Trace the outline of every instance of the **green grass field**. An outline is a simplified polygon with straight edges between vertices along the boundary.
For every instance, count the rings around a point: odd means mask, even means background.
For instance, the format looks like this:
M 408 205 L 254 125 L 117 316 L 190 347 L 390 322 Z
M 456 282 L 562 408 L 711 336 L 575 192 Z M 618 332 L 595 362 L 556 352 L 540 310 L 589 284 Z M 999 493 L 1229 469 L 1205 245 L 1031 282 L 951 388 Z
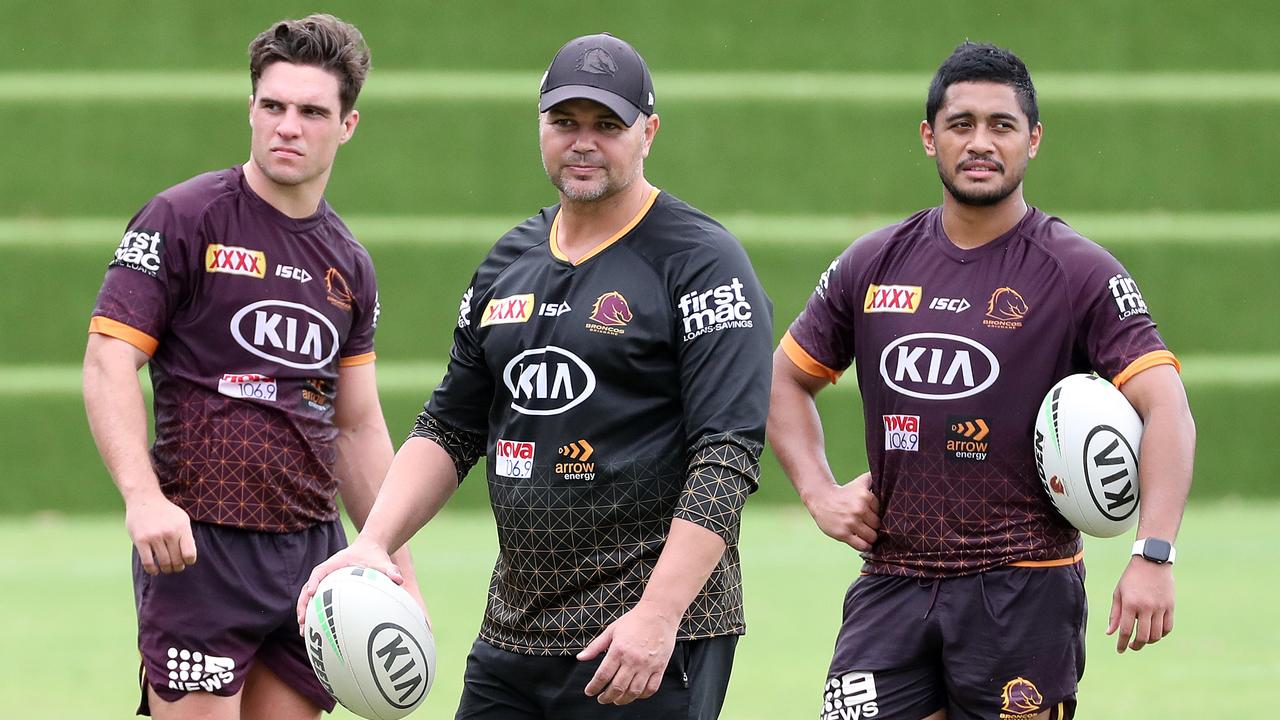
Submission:
M 1127 556 L 1128 540 L 1090 541 L 1087 551 L 1092 619 L 1088 633 L 1089 666 L 1083 682 L 1079 717 L 1094 720 L 1149 718 L 1270 718 L 1273 689 L 1280 680 L 1279 631 L 1269 616 L 1277 589 L 1270 537 L 1280 506 L 1278 501 L 1223 502 L 1193 504 L 1179 538 L 1177 626 L 1168 640 L 1137 653 L 1115 654 L 1113 640 L 1103 635 L 1111 590 Z M 48 719 L 128 718 L 134 710 L 137 664 L 127 542 L 120 516 L 42 516 L 0 520 L 0 545 L 9 548 L 0 560 L 0 583 L 7 590 L 0 622 L 0 715 Z M 750 634 L 741 642 L 724 720 L 768 720 L 815 717 L 844 590 L 858 568 L 855 554 L 819 533 L 797 504 L 747 508 L 742 544 Z M 417 718 L 451 718 L 459 693 L 464 657 L 477 629 L 496 546 L 492 520 L 485 512 L 448 510 L 412 541 L 423 586 L 436 625 L 439 659 L 437 683 Z M 335 718 L 355 718 L 339 709 Z

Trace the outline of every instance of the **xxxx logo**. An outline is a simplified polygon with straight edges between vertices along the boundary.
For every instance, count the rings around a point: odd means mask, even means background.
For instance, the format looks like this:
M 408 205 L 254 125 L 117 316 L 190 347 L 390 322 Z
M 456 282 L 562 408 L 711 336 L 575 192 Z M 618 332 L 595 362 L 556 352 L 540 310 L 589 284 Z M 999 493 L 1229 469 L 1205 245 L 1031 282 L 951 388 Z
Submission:
M 522 323 L 527 322 L 532 316 L 535 304 L 534 294 L 530 293 L 501 298 L 496 298 L 489 301 L 480 322 L 480 327 L 499 324 Z
M 206 271 L 210 273 L 224 273 L 259 278 L 264 278 L 266 271 L 266 261 L 264 252 L 239 247 L 216 244 L 211 244 L 206 248 L 205 261 Z
M 871 284 L 868 288 L 864 303 L 864 313 L 915 313 L 919 307 L 922 296 L 922 286 L 881 285 Z

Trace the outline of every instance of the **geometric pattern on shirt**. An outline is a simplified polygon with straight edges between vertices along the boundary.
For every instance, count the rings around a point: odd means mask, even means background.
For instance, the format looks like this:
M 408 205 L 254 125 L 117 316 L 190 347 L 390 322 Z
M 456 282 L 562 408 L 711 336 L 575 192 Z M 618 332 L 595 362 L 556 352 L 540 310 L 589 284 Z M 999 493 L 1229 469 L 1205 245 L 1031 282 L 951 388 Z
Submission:
M 741 510 L 748 494 L 758 489 L 760 444 L 733 433 L 720 433 L 703 436 L 694 445 L 688 467 L 688 479 L 675 511 L 675 517 L 695 523 L 716 533 L 728 544 L 736 544 L 739 534 Z
M 976 573 L 1023 560 L 1049 560 L 1073 556 L 1083 546 L 1078 532 L 1055 513 L 1032 467 L 1017 467 L 993 457 L 978 463 L 959 463 L 946 459 L 942 452 L 887 453 L 881 477 L 893 477 L 892 483 L 879 483 L 881 526 L 873 553 L 866 553 L 865 573 L 922 577 L 949 577 Z M 1009 478 L 1025 478 L 1024 482 L 1011 482 Z
M 293 532 L 338 518 L 335 497 L 337 482 L 333 474 L 335 426 L 318 418 L 310 427 L 297 427 L 284 415 L 252 402 L 230 398 L 182 381 L 157 377 L 155 397 L 156 439 L 151 456 L 164 495 L 198 521 L 265 532 Z
M 409 434 L 409 438 L 418 437 L 431 440 L 441 447 L 449 456 L 453 462 L 459 486 L 484 452 L 486 437 L 481 434 L 462 430 L 443 422 L 424 410 L 416 418 L 414 427 Z
M 513 652 L 541 655 L 563 655 L 578 652 L 639 600 L 664 544 L 677 501 L 685 484 L 685 465 L 674 458 L 650 458 L 600 464 L 594 481 L 566 481 L 540 466 L 530 478 L 508 478 L 489 473 L 490 498 L 497 525 L 500 548 L 480 635 L 486 642 Z M 729 548 L 682 618 L 677 637 L 681 640 L 744 633 L 740 567 L 735 546 Z

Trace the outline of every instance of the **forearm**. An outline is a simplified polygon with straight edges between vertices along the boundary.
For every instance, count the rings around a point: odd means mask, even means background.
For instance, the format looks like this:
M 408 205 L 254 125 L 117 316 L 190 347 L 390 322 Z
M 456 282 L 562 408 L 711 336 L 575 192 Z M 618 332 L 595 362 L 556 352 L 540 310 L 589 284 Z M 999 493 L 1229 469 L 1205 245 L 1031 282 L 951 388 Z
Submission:
M 89 427 L 100 455 L 126 504 L 135 498 L 160 493 L 159 483 L 151 463 L 147 448 L 147 413 L 135 363 L 127 350 L 109 347 L 112 340 L 92 335 L 84 362 L 82 379 L 84 400 Z
M 807 389 L 781 374 L 775 365 L 775 372 L 767 430 L 768 440 L 782 468 L 804 502 L 809 505 L 814 495 L 837 484 L 826 457 L 823 429 L 814 398 Z
M 434 441 L 418 437 L 410 437 L 396 454 L 368 514 L 360 535 L 362 539 L 388 551 L 401 547 L 441 509 L 457 488 L 456 471 L 453 462 L 443 448 Z
M 1176 538 L 1191 484 L 1195 439 L 1195 427 L 1189 412 L 1181 412 L 1175 407 L 1154 410 L 1145 425 L 1141 446 L 1139 467 L 1140 507 L 1137 538 L 1155 537 L 1172 541 Z
M 715 532 L 689 521 L 676 518 L 672 523 L 666 543 L 640 601 L 652 605 L 665 617 L 676 625 L 698 593 L 704 586 L 723 555 L 726 545 L 723 539 Z

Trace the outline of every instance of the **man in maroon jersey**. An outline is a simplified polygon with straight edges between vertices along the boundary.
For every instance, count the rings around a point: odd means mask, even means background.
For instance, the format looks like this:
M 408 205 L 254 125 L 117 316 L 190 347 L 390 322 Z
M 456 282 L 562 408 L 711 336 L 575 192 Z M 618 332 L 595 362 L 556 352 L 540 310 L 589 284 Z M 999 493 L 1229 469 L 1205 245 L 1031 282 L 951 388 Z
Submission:
M 1158 335 L 1135 283 L 1114 258 L 1061 221 L 1025 204 L 1021 180 L 1043 137 L 1032 83 L 1024 64 L 1008 50 L 965 42 L 942 64 L 931 85 L 920 137 L 944 184 L 943 204 L 859 239 L 832 263 L 776 352 L 768 436 L 782 464 L 821 530 L 863 552 L 863 574 L 850 588 L 823 699 L 823 719 L 875 717 L 1026 720 L 1071 717 L 1083 664 L 1085 609 L 1081 536 L 1055 512 L 1040 486 L 1032 451 L 1033 414 L 1053 383 L 1072 373 L 1095 371 L 1118 386 L 1146 422 L 1141 451 L 1139 546 L 1116 588 L 1108 633 L 1119 631 L 1118 651 L 1156 642 L 1173 628 L 1173 575 L 1164 553 L 1177 533 L 1191 478 L 1194 430 L 1176 360 Z M 854 363 L 863 400 L 870 471 L 841 486 L 826 461 L 814 396 Z
M 374 270 L 369 256 L 322 197 L 337 149 L 350 139 L 360 119 L 354 105 L 370 64 L 368 50 L 358 29 L 327 14 L 275 23 L 249 45 L 251 159 L 241 166 L 200 175 L 156 195 L 130 222 L 106 274 L 92 317 L 84 367 L 84 395 L 91 431 L 126 505 L 126 528 L 132 540 L 143 688 L 139 713 L 169 718 L 314 718 L 335 704 L 311 671 L 291 608 L 311 567 L 346 544 L 334 495 L 339 491 L 352 520 L 362 525 L 393 455 L 376 390 L 373 339 L 379 312 Z M 148 457 L 146 416 L 136 371 L 147 363 L 154 389 L 155 441 Z

